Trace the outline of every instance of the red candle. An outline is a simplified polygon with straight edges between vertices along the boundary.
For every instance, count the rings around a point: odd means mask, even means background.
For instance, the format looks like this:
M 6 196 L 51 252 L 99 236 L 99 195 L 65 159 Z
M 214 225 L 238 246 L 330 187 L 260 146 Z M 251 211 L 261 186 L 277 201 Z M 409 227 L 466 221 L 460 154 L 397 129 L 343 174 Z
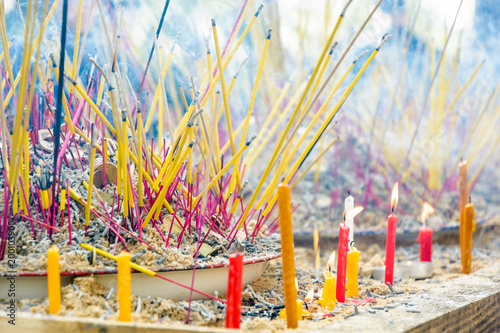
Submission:
M 346 276 L 347 260 L 347 256 L 349 241 L 349 227 L 345 223 L 341 223 L 339 230 L 338 258 L 337 265 L 336 291 L 336 297 L 338 302 L 345 303 L 345 292 Z
M 420 261 L 423 262 L 428 262 L 432 261 L 431 256 L 432 258 L 432 243 L 433 229 L 430 228 L 426 226 L 422 226 L 419 232 L 418 239 L 417 239 L 420 244 Z
M 243 261 L 244 253 L 239 253 L 237 252 L 229 256 L 229 267 L 228 290 L 227 298 L 226 321 L 226 328 L 232 328 L 239 329 L 240 327 L 241 308 L 242 278 Z
M 428 262 L 432 261 L 432 243 L 433 229 L 427 226 L 426 222 L 428 215 L 434 212 L 434 210 L 432 206 L 426 202 L 424 202 L 423 207 L 421 218 L 423 225 L 420 230 L 419 235 L 417 240 L 420 244 L 420 261 L 424 262 Z
M 394 258 L 396 238 L 396 227 L 398 218 L 394 213 L 395 209 L 397 205 L 398 197 L 398 183 L 396 182 L 392 191 L 391 200 L 392 213 L 388 218 L 388 223 L 386 243 L 386 249 L 385 272 L 385 283 L 389 282 L 392 287 L 393 283 L 394 263 Z
M 356 207 L 344 213 L 344 223 L 340 223 L 339 234 L 338 255 L 337 268 L 336 291 L 336 297 L 338 302 L 345 303 L 346 281 L 347 255 L 349 248 L 349 234 L 350 228 L 346 224 L 346 219 L 353 219 L 357 214 L 363 210 L 363 207 Z

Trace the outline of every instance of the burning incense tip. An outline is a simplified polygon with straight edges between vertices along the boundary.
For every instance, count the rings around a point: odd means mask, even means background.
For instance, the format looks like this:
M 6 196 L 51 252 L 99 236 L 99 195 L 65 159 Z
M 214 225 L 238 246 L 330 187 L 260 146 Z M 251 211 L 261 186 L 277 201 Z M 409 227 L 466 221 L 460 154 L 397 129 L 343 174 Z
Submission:
M 305 295 L 304 301 L 307 302 L 311 303 L 313 301 L 314 297 L 314 289 L 310 289 L 306 296 Z
M 332 55 L 334 50 L 338 44 L 338 41 L 336 41 L 332 46 L 329 52 L 329 55 Z
M 255 17 L 258 17 L 260 13 L 264 6 L 262 3 L 258 8 L 258 9 L 255 14 Z
M 354 0 L 349 0 L 344 7 L 340 15 L 340 17 L 343 17 L 345 14 L 348 8 L 352 2 Z
M 390 33 L 386 33 L 382 38 L 382 39 L 380 43 L 377 47 L 376 50 L 379 51 L 380 49 L 388 40 L 392 38 L 392 35 Z
M 356 63 L 361 58 L 365 55 L 368 54 L 369 50 L 365 50 L 354 59 L 353 63 Z

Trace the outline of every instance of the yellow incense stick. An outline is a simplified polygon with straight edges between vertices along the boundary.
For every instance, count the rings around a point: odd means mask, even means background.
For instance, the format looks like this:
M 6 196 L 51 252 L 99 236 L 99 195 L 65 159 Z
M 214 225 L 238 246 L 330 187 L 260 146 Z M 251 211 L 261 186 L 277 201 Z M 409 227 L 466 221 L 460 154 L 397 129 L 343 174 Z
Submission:
M 354 61 L 350 65 L 330 93 L 320 108 L 313 117 L 310 123 L 295 146 L 292 151 L 285 154 L 285 158 L 283 160 L 284 165 L 279 167 L 284 171 L 284 167 L 290 162 L 292 157 L 296 155 L 297 150 L 301 147 L 304 141 L 313 127 L 318 121 L 331 100 L 336 92 L 344 81 L 348 74 L 352 69 L 357 61 L 363 56 L 367 53 L 367 50 L 356 57 Z M 273 180 L 271 184 L 265 192 L 265 193 L 257 204 L 258 208 L 262 205 L 264 198 L 269 197 L 270 193 L 274 190 L 281 173 L 277 172 L 275 175 Z M 292 139 L 298 129 L 298 126 L 296 126 L 294 131 L 292 135 Z M 300 122 L 305 118 L 306 114 L 302 114 Z M 286 148 L 289 149 L 290 145 Z M 290 140 L 290 144 L 293 142 Z M 270 210 L 266 210 L 267 213 Z M 256 155 L 254 159 L 257 157 Z
M 74 80 L 76 80 L 77 70 L 78 50 L 79 52 L 80 41 L 81 25 L 82 21 L 83 1 L 84 0 L 79 0 L 77 19 L 76 31 L 75 36 L 75 41 L 73 59 L 72 73 L 71 76 Z M 74 90 L 71 88 L 70 93 Z
M 314 165 L 320 161 L 322 157 L 329 149 L 332 146 L 337 142 L 338 138 L 337 136 L 324 150 L 323 149 L 320 153 L 316 158 L 304 171 L 294 182 L 291 186 L 291 189 L 293 189 L 297 184 L 310 170 Z
M 248 129 L 255 102 L 257 95 L 260 79 L 262 75 L 263 69 L 271 38 L 271 33 L 272 29 L 269 29 L 262 54 L 257 73 L 255 80 L 254 87 L 253 87 L 249 105 L 244 123 L 243 131 L 241 137 L 239 148 L 240 150 L 244 144 Z M 238 178 L 237 172 L 234 172 L 231 178 L 230 183 L 227 194 L 234 191 L 234 181 L 237 176 Z M 239 170 L 239 160 L 235 162 L 235 170 Z
M 146 122 L 144 129 L 145 132 L 148 132 L 151 123 L 152 117 L 153 114 L 160 97 L 160 95 L 162 92 L 161 82 L 158 82 L 153 99 L 151 103 L 150 109 Z M 170 64 L 172 58 L 175 45 L 175 42 L 168 55 L 165 63 L 162 70 L 161 75 L 161 80 L 164 80 L 169 68 Z
M 96 105 L 99 106 L 100 106 L 102 102 L 102 98 L 104 93 L 105 77 L 101 75 L 99 83 L 99 88 L 97 96 Z
M 215 120 L 214 128 L 215 132 L 214 135 L 214 139 L 217 143 L 215 146 L 216 152 L 216 156 L 217 170 L 221 170 L 221 155 L 219 141 L 218 128 L 217 123 L 218 125 L 218 116 L 217 111 L 218 103 L 216 100 L 214 91 L 212 90 L 211 98 L 212 104 L 212 110 L 213 116 L 212 116 Z M 210 50 L 208 46 L 208 38 L 207 40 L 207 62 L 209 78 L 210 85 L 212 85 L 212 76 L 213 70 L 212 65 L 211 54 Z
M 153 214 L 155 214 L 155 218 L 156 220 L 160 212 L 163 201 L 168 190 L 169 186 L 163 186 L 163 187 L 154 203 L 143 222 L 142 227 L 145 228 L 153 216 Z M 188 145 L 188 149 L 184 150 L 181 160 L 184 160 L 189 152 L 193 147 L 194 146 L 194 142 L 192 142 Z M 172 179 L 176 174 L 181 165 L 182 164 L 179 164 L 178 169 L 173 172 L 173 176 L 170 177 L 166 183 L 166 184 L 170 184 L 172 180 Z
M 301 92 L 304 88 L 306 83 L 304 82 L 297 90 L 294 96 L 290 100 L 285 108 L 280 112 L 279 107 L 276 111 L 276 116 L 279 112 L 279 116 L 269 131 L 267 131 L 267 127 L 263 127 L 263 130 L 261 130 L 257 139 L 258 142 L 252 147 L 247 155 L 244 160 L 243 165 L 251 166 L 255 160 L 266 146 L 277 130 L 288 115 L 290 111 L 296 104 L 301 95 Z M 262 134 L 266 133 L 265 136 Z
M 219 44 L 219 42 L 216 24 L 214 19 L 212 19 L 212 29 L 215 46 L 220 77 L 221 88 L 222 92 L 227 125 L 228 130 L 228 134 L 231 146 L 232 155 L 236 154 L 236 149 L 234 141 L 234 136 L 232 128 L 230 113 L 229 108 L 228 95 L 225 82 L 224 75 L 223 71 L 224 71 Z M 239 189 L 242 185 L 238 185 Z M 237 173 L 237 170 L 234 171 Z
M 249 141 L 231 158 L 220 172 L 213 178 L 209 184 L 207 191 L 211 189 L 231 166 L 235 163 L 235 161 L 239 159 L 243 153 L 248 147 L 251 144 L 255 137 L 252 137 L 250 141 Z M 207 193 L 203 192 L 197 196 L 192 205 L 191 208 L 196 206 L 196 205 L 199 201 L 199 200 Z
M 174 132 L 172 128 L 172 122 L 170 116 L 165 85 L 164 80 L 159 72 L 159 80 L 161 84 L 162 94 L 162 98 L 161 102 L 165 110 L 165 114 L 167 122 L 167 133 L 168 131 L 170 141 L 172 141 Z M 158 69 L 158 71 L 161 67 L 161 63 L 159 49 L 156 35 L 153 30 L 153 37 L 155 48 L 156 57 Z M 159 137 L 159 148 L 163 145 L 162 135 L 163 136 L 162 130 L 163 128 L 163 114 L 159 113 L 158 122 L 159 120 L 159 127 L 158 131 Z M 162 111 L 162 108 L 158 109 Z
M 304 151 L 292 167 L 285 178 L 284 182 L 288 182 L 291 178 L 295 172 L 303 162 L 317 141 L 323 133 L 335 115 L 343 104 L 358 81 L 364 72 L 378 52 L 382 45 L 392 36 L 389 35 L 385 35 L 380 45 L 375 49 L 373 51 L 370 56 L 355 77 L 348 87 L 339 101 L 333 109 L 326 120 L 321 126 L 318 130 L 315 135 L 310 141 L 308 145 Z M 277 198 L 276 193 L 266 209 L 263 213 L 263 217 L 267 215 L 274 204 Z M 258 209 L 260 207 L 255 205 L 254 209 Z
M 285 133 L 289 132 L 299 113 L 302 104 L 312 84 L 329 49 L 338 27 L 342 21 L 349 2 L 342 12 L 332 33 L 318 61 L 298 103 L 294 110 L 292 116 L 289 120 L 285 129 Z M 286 136 L 282 136 L 279 141 L 277 146 L 262 176 L 247 205 L 252 207 L 259 193 L 259 192 L 268 176 L 275 161 L 276 160 L 285 141 Z M 244 222 L 250 213 L 250 209 L 246 209 L 242 216 L 240 217 L 240 221 L 237 227 L 238 231 L 242 227 Z M 381 3 L 381 0 L 374 9 L 375 11 Z M 369 17 L 370 18 L 373 14 L 373 10 Z
M 120 162 L 121 170 L 118 171 L 122 173 L 122 180 L 123 192 L 122 190 L 123 198 L 123 203 L 122 207 L 123 211 L 123 215 L 125 218 L 128 217 L 128 206 L 129 200 L 128 202 L 129 191 L 128 187 L 129 181 L 127 165 L 128 141 L 126 117 L 126 111 L 122 109 L 122 141 L 120 145 L 119 143 L 119 148 L 121 152 L 120 158 L 122 159 Z
M 25 128 L 22 124 L 22 122 L 25 117 L 26 110 L 25 103 L 29 73 L 29 69 L 30 57 L 29 58 L 31 43 L 31 29 L 26 28 L 25 31 L 23 54 L 20 74 L 21 78 L 18 95 L 18 101 L 14 124 L 14 128 L 13 147 L 11 148 L 10 171 L 8 175 L 8 181 L 11 191 L 15 190 L 13 186 L 17 181 L 17 177 L 19 172 L 20 148 L 22 145 L 22 138 Z M 26 27 L 31 27 L 31 23 L 33 12 L 33 0 L 28 1 L 28 7 L 26 23 Z M 25 126 L 27 126 L 27 118 L 24 122 Z
M 81 243 L 80 246 L 85 249 L 89 251 L 94 251 L 98 254 L 104 257 L 114 261 L 117 261 L 117 256 L 111 254 L 105 251 L 87 244 Z M 132 263 L 130 263 L 130 268 L 148 275 L 153 277 L 156 276 L 156 272 L 153 271 L 139 265 Z
M 40 28 L 39 33 L 32 44 L 33 44 L 29 51 L 30 53 L 30 57 L 32 56 L 35 50 L 39 44 L 43 36 L 43 33 L 57 7 L 59 0 L 55 0 L 51 8 L 43 22 Z M 12 88 L 7 95 L 4 101 L 3 106 L 3 111 L 6 108 L 17 86 L 20 81 L 22 72 L 20 71 L 17 76 L 12 86 Z M 5 17 L 4 15 L 0 15 L 0 19 Z M 34 64 L 37 66 L 37 63 Z
M 86 101 L 90 106 L 92 109 L 99 117 L 104 123 L 111 133 L 116 136 L 117 135 L 116 131 L 113 126 L 102 113 L 96 105 L 90 98 L 82 87 L 74 80 L 65 73 L 64 75 L 67 80 L 71 82 L 71 84 L 75 87 L 78 92 Z
M 89 184 L 92 185 L 93 183 L 94 166 L 95 162 L 96 148 L 95 139 L 96 141 L 93 125 L 92 123 L 91 128 L 91 152 L 89 166 L 90 166 L 89 179 Z M 88 205 L 87 203 L 85 214 L 85 225 L 88 226 L 90 222 L 90 212 L 91 204 L 90 206 L 92 195 L 92 189 L 90 185 L 88 189 L 87 200 Z

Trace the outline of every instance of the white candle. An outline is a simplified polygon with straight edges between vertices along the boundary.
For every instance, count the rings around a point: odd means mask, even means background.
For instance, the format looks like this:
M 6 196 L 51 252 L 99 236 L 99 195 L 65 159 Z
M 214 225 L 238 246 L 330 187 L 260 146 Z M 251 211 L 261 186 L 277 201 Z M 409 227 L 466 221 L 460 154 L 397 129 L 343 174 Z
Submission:
M 346 217 L 345 223 L 349 228 L 349 242 L 353 242 L 353 229 L 354 225 L 353 220 L 354 222 L 354 218 L 352 215 L 348 214 Z M 348 190 L 348 195 L 349 195 L 345 200 L 345 205 L 344 212 L 350 211 L 350 210 L 354 208 L 354 198 L 351 196 L 349 191 Z

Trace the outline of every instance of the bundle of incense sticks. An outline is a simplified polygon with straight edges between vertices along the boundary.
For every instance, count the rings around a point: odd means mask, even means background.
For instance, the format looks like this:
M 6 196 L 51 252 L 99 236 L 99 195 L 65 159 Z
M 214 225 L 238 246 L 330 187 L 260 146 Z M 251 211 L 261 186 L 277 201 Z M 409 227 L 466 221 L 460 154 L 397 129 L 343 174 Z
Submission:
M 353 180 L 345 181 L 347 189 L 356 189 L 353 194 L 358 202 L 365 206 L 369 203 L 387 205 L 380 195 L 383 190 L 389 191 L 394 181 L 400 181 L 402 194 L 408 199 L 408 205 L 403 203 L 403 211 L 409 215 L 418 216 L 418 210 L 412 210 L 411 206 L 428 201 L 435 205 L 446 202 L 446 195 L 458 193 L 459 164 L 462 159 L 468 161 L 472 170 L 467 185 L 472 192 L 482 175 L 484 180 L 498 177 L 498 159 L 494 154 L 500 142 L 500 137 L 495 128 L 500 119 L 500 106 L 499 102 L 500 82 L 485 67 L 489 59 L 476 58 L 464 62 L 464 50 L 470 51 L 473 46 L 464 42 L 465 38 L 455 26 L 456 17 L 463 9 L 459 0 L 453 8 L 454 19 L 451 26 L 444 28 L 437 24 L 428 28 L 429 35 L 432 30 L 444 30 L 444 40 L 434 41 L 430 36 L 416 36 L 416 28 L 424 19 L 424 8 L 406 12 L 408 24 L 373 66 L 373 75 L 357 89 L 355 98 L 366 99 L 367 103 L 360 103 L 358 113 L 345 113 L 338 126 L 343 128 L 343 138 L 348 142 L 357 142 L 356 146 L 349 145 L 336 147 L 335 156 L 330 170 L 334 179 L 338 178 L 339 163 L 345 162 L 353 173 Z M 341 203 L 338 185 L 331 191 L 332 205 Z M 319 186 L 319 163 L 316 163 L 314 182 Z M 451 216 L 457 207 L 439 207 Z M 369 87 L 381 87 L 368 97 L 366 92 Z M 323 139 L 319 144 L 324 146 L 329 142 Z M 340 166 L 341 170 L 345 170 L 346 164 Z M 317 14 L 305 12 L 305 16 Z M 345 155 L 345 160 L 337 157 Z
M 104 57 L 88 59 L 93 63 L 89 72 L 82 72 L 80 65 L 84 57 L 88 25 L 82 32 L 82 21 L 86 20 L 83 1 L 79 2 L 73 59 L 65 56 L 68 46 L 66 40 L 67 1 L 63 1 L 63 18 L 60 55 L 53 53 L 45 57 L 43 40 L 46 29 L 59 5 L 60 0 L 36 2 L 29 0 L 24 17 L 26 25 L 21 65 L 16 74 L 10 53 L 5 13 L 1 7 L 0 33 L 3 47 L 1 102 L 1 157 L 4 197 L 2 245 L 5 241 L 8 221 L 15 215 L 30 222 L 34 238 L 45 231 L 51 236 L 71 218 L 70 200 L 85 206 L 85 227 L 97 220 L 104 223 L 126 249 L 125 233 L 143 243 L 142 232 L 161 232 L 158 226 L 168 214 L 174 216 L 168 235 L 160 234 L 168 247 L 172 234 L 172 224 L 177 223 L 181 230 L 175 241 L 180 245 L 184 236 L 194 232 L 205 237 L 198 237 L 198 249 L 210 233 L 217 233 L 232 243 L 236 236 L 253 239 L 262 231 L 273 232 L 278 228 L 277 219 L 271 218 L 277 204 L 276 188 L 279 180 L 295 185 L 304 175 L 299 172 L 320 139 L 328 135 L 327 129 L 360 78 L 391 35 L 382 36 L 351 81 L 347 75 L 367 52 L 358 56 L 350 54 L 351 49 L 381 3 L 377 3 L 345 48 L 336 47 L 335 39 L 350 3 L 341 12 L 312 71 L 305 81 L 298 79 L 282 87 L 261 92 L 260 82 L 274 73 L 267 60 L 272 42 L 272 30 L 251 42 L 259 45 L 260 52 L 256 56 L 257 70 L 249 73 L 252 84 L 244 118 L 238 126 L 233 126 L 234 107 L 231 95 L 238 85 L 238 71 L 231 78 L 226 70 L 235 60 L 235 54 L 251 32 L 259 15 L 265 9 L 261 4 L 252 14 L 249 0 L 245 1 L 225 44 L 221 42 L 216 21 L 207 22 L 207 27 L 211 25 L 211 41 L 207 42 L 206 65 L 208 76 L 198 77 L 199 88 L 191 75 L 189 96 L 180 88 L 180 95 L 167 93 L 165 79 L 170 70 L 175 43 L 164 57 L 157 41 L 169 7 L 177 4 L 167 1 L 157 28 L 151 35 L 152 48 L 143 71 L 140 87 L 135 87 L 118 63 L 129 60 L 123 41 L 131 42 L 119 32 L 121 5 L 114 7 L 114 23 L 109 21 L 100 0 L 89 2 L 89 14 L 96 2 L 103 27 Z M 103 186 L 115 186 L 115 199 L 111 211 L 104 204 L 96 184 L 97 160 L 101 165 Z M 270 113 L 258 129 L 252 126 L 255 106 L 264 95 L 269 96 Z M 85 191 L 68 176 L 73 170 L 81 170 L 89 176 Z M 256 185 L 251 185 L 246 176 L 258 165 L 265 166 Z M 341 77 L 333 76 L 349 57 L 354 60 Z M 45 132 L 52 143 L 50 149 L 40 144 L 40 132 Z M 336 133 L 327 147 L 321 146 L 320 157 L 338 140 Z M 112 166 L 116 167 L 116 179 L 105 174 Z M 343 52 L 333 65 L 332 54 L 339 49 Z M 328 100 L 318 111 L 316 106 L 325 95 Z M 148 74 L 149 67 L 156 67 L 158 77 Z M 328 104 L 338 92 L 340 96 L 333 107 Z M 156 138 L 150 140 L 154 126 L 158 129 Z M 275 138 L 272 154 L 266 149 Z M 122 216 L 121 222 L 116 222 L 114 216 Z M 248 222 L 255 219 L 251 229 Z M 304 172 L 317 162 L 318 158 Z

